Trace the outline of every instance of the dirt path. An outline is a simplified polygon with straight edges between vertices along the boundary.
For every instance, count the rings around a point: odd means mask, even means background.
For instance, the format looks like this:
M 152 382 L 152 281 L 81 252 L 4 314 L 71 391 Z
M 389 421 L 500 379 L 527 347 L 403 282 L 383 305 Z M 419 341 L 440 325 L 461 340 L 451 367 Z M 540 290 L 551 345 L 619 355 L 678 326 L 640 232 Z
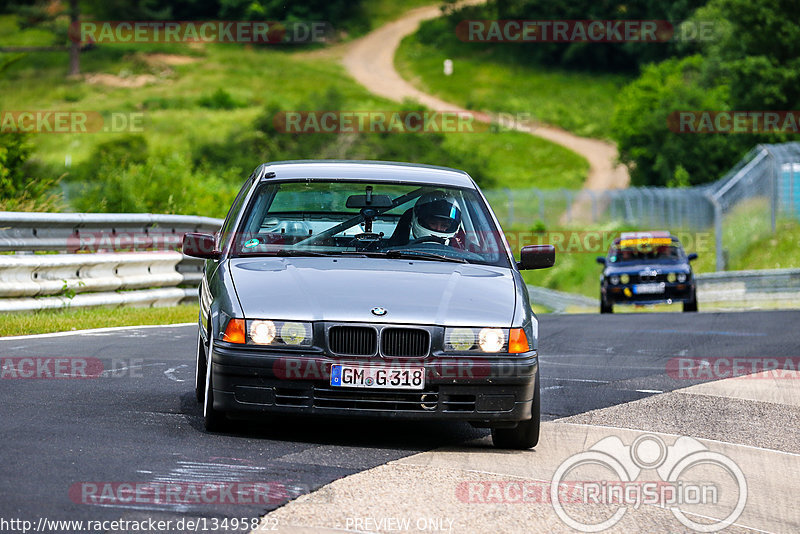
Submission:
M 434 110 L 447 111 L 464 111 L 461 107 L 437 98 L 421 91 L 402 78 L 394 67 L 394 56 L 402 39 L 416 30 L 422 21 L 440 16 L 441 12 L 438 6 L 426 6 L 409 11 L 402 18 L 381 27 L 352 43 L 342 59 L 343 64 L 355 79 L 373 93 L 397 101 L 410 98 Z M 529 126 L 517 124 L 516 129 L 530 133 L 563 146 L 581 155 L 589 161 L 590 169 L 585 187 L 592 190 L 623 188 L 629 185 L 629 177 L 627 171 L 622 165 L 616 165 L 617 153 L 615 145 L 605 141 L 581 137 L 555 127 L 542 125 Z M 491 118 L 483 114 L 486 121 Z

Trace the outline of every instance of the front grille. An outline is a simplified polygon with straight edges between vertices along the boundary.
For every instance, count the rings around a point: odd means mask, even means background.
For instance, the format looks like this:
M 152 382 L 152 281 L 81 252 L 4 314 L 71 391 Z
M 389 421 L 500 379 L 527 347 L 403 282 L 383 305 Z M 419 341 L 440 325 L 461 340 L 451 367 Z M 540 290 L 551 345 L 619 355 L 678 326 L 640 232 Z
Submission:
M 382 352 L 385 356 L 398 357 L 423 357 L 427 356 L 429 347 L 429 331 L 418 329 L 396 328 L 385 328 L 381 334 L 381 348 Z
M 346 326 L 334 326 L 329 331 L 329 347 L 332 352 L 336 354 L 355 356 L 368 356 L 372 355 L 376 352 L 377 340 L 377 333 L 375 329 L 368 327 Z
M 344 408 L 364 410 L 415 411 L 421 412 L 436 411 L 438 407 L 439 395 L 436 391 L 366 391 L 362 389 L 354 390 L 318 386 L 314 387 L 314 407 L 323 408 Z

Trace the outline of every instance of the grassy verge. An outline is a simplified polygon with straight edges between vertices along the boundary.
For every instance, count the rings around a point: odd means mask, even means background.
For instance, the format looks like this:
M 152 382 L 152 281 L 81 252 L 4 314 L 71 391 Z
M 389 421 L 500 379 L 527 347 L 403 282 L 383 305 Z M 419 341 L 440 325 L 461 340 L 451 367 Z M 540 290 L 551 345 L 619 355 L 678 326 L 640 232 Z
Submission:
M 47 310 L 29 313 L 0 314 L 0 336 L 15 336 L 95 328 L 127 326 L 168 324 L 192 322 L 197 320 L 198 308 L 196 304 L 171 307 L 145 308 L 122 307 L 116 308 L 78 308 L 59 310 Z
M 373 96 L 350 78 L 338 62 L 299 51 L 219 44 L 201 46 L 124 43 L 100 46 L 81 55 L 81 66 L 86 78 L 66 80 L 67 53 L 30 53 L 9 67 L 0 78 L 0 106 L 9 110 L 97 111 L 108 117 L 113 113 L 142 113 L 142 135 L 153 153 L 162 159 L 177 154 L 190 159 L 200 145 L 227 140 L 232 135 L 252 130 L 253 121 L 264 113 L 265 107 L 277 104 L 283 109 L 300 109 L 332 89 L 342 96 L 342 110 L 404 110 L 409 104 L 398 104 Z M 491 187 L 579 187 L 586 175 L 588 163 L 581 157 L 553 143 L 517 132 L 447 133 L 443 145 L 447 153 L 441 160 L 419 162 L 461 167 L 475 175 L 476 170 L 491 175 Z M 46 165 L 49 173 L 58 176 L 66 173 L 65 183 L 70 181 L 82 163 L 90 160 L 97 145 L 130 135 L 129 131 L 100 133 L 33 134 L 34 155 Z M 207 183 L 236 176 L 234 187 L 220 189 L 219 204 L 227 206 L 243 178 L 261 162 L 256 156 L 245 168 L 226 168 L 226 176 L 207 175 Z M 418 162 L 412 142 L 400 144 L 396 158 Z M 466 154 L 483 167 L 474 170 L 459 164 Z M 222 89 L 229 99 L 217 107 L 213 96 Z M 349 136 L 341 135 L 341 153 L 348 157 Z M 0 27 L 8 26 L 11 16 L 0 16 Z M 315 135 L 302 136 L 311 145 Z M 391 9 L 384 14 L 388 17 L 399 13 Z M 224 212 L 204 215 L 222 216 Z
M 630 81 L 629 77 L 619 75 L 562 71 L 551 68 L 515 65 L 504 62 L 493 53 L 475 54 L 468 43 L 462 43 L 463 54 L 456 56 L 420 42 L 415 34 L 403 40 L 395 58 L 396 66 L 401 74 L 421 89 L 470 109 L 509 113 L 529 113 L 533 120 L 558 126 L 582 136 L 608 138 L 609 125 L 616 97 L 623 86 Z M 454 73 L 448 77 L 443 74 L 443 61 L 448 58 L 454 59 Z
M 779 220 L 774 234 L 771 229 L 768 200 L 758 198 L 743 202 L 735 208 L 725 217 L 723 225 L 723 243 L 727 258 L 727 270 L 771 269 L 800 267 L 800 222 L 792 220 Z M 603 268 L 595 262 L 596 256 L 605 255 L 606 250 L 586 251 L 556 253 L 556 266 L 549 269 L 522 272 L 527 283 L 554 289 L 599 298 L 599 278 Z M 698 259 L 691 264 L 696 273 L 714 272 L 716 252 L 713 229 L 695 232 L 672 230 L 681 237 L 687 253 L 698 252 Z M 610 224 L 589 229 L 583 228 L 575 229 L 579 232 L 618 232 L 640 230 L 645 231 L 649 228 Z M 527 233 L 533 240 L 528 244 L 537 244 L 536 234 Z M 530 232 L 530 229 L 511 228 L 512 231 Z M 519 254 L 518 242 L 514 253 Z M 564 231 L 569 235 L 570 228 Z

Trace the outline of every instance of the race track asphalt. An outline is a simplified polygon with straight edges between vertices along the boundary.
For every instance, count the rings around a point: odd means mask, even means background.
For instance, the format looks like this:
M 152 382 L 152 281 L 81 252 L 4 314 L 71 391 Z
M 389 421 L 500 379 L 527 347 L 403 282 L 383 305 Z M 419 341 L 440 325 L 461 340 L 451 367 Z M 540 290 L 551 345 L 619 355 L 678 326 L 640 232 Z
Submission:
M 243 423 L 231 434 L 207 434 L 203 429 L 201 412 L 193 394 L 195 326 L 175 326 L 0 340 L 0 361 L 20 357 L 101 359 L 105 375 L 94 379 L 0 379 L 0 419 L 3 428 L 0 454 L 0 518 L 81 520 L 213 518 L 256 518 L 300 494 L 308 493 L 336 479 L 425 450 L 462 443 L 487 433 L 460 423 L 425 423 L 275 418 Z M 677 379 L 666 372 L 673 358 L 798 356 L 800 351 L 800 311 L 724 313 L 654 313 L 607 315 L 545 315 L 540 318 L 540 347 L 543 419 L 550 420 L 617 405 L 691 385 L 696 381 Z M 271 482 L 282 488 L 268 504 L 212 504 L 136 503 L 87 504 L 86 491 L 126 483 L 170 482 L 188 483 L 222 481 Z

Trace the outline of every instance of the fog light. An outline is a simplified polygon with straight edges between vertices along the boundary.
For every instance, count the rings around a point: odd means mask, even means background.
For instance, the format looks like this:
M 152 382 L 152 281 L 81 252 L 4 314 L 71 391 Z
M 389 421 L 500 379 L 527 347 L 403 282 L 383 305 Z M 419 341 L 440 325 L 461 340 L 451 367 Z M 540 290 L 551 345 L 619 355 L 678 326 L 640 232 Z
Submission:
M 620 276 L 620 280 L 622 284 L 628 284 L 630 281 L 630 277 L 628 274 L 624 274 Z
M 676 277 L 677 278 L 675 273 L 669 273 L 667 276 L 667 281 L 671 283 L 673 283 L 676 281 Z

